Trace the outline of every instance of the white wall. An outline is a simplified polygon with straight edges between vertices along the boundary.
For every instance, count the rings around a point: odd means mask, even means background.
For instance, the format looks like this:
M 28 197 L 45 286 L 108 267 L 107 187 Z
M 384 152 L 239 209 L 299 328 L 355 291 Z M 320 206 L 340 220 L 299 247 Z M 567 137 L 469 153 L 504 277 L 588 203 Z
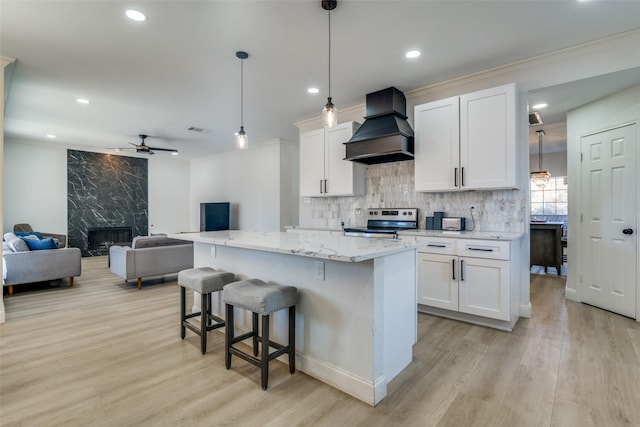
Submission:
M 189 230 L 189 162 L 173 158 L 161 157 L 157 155 L 149 159 L 148 166 L 148 207 L 149 233 L 175 233 Z
M 297 224 L 297 186 L 298 178 L 295 166 L 297 162 L 297 146 L 273 140 L 252 147 L 248 150 L 236 151 L 211 156 L 191 162 L 190 193 L 189 209 L 190 213 L 190 229 L 196 232 L 199 228 L 199 205 L 204 202 L 230 202 L 232 206 L 230 228 L 235 229 L 245 229 L 267 231 L 281 231 L 284 226 Z M 295 191 L 295 197 L 285 193 Z M 291 158 L 296 158 L 296 162 L 292 163 Z
M 567 176 L 567 152 L 561 152 L 543 153 L 543 169 L 549 171 L 553 177 Z M 539 160 L 538 153 L 534 155 L 530 155 L 529 160 L 529 172 L 538 171 L 539 165 Z
M 66 148 L 55 145 L 19 141 L 6 140 L 4 146 L 5 153 L 4 164 L 3 185 L 4 189 L 3 232 L 12 231 L 15 223 L 30 223 L 34 229 L 54 233 L 67 234 L 67 153 Z
M 639 85 L 570 111 L 567 115 L 567 124 L 569 196 L 568 261 L 566 293 L 567 298 L 580 301 L 577 278 L 580 270 L 580 260 L 578 256 L 578 236 L 580 220 L 580 144 L 581 135 L 604 130 L 614 124 L 623 124 L 633 122 L 640 124 L 640 85 Z M 630 195 L 630 197 L 636 197 L 640 203 L 640 195 Z M 640 248 L 638 254 L 638 265 L 640 265 Z M 640 212 L 639 212 L 636 220 L 640 222 Z M 638 294 L 640 300 L 640 288 Z
M 3 199 L 3 228 L 4 232 L 13 230 L 13 224 L 27 222 L 37 230 L 67 234 L 67 147 L 37 142 L 6 140 L 4 144 Z M 188 212 L 189 164 L 185 161 L 171 157 L 155 159 L 160 155 L 149 159 L 148 168 L 149 192 L 148 196 L 149 210 L 149 232 L 172 232 L 183 231 L 188 228 Z

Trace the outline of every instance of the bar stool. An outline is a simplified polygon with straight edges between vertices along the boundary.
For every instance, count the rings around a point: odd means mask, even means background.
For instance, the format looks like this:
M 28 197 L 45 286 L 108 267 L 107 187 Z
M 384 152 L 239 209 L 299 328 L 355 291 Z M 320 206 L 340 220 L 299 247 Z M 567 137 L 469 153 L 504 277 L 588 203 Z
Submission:
M 201 353 L 206 354 L 207 338 L 207 332 L 225 326 L 225 321 L 212 313 L 211 293 L 215 292 L 222 291 L 223 286 L 234 281 L 236 276 L 232 273 L 218 271 L 210 267 L 200 267 L 180 271 L 178 275 L 178 282 L 181 292 L 181 339 L 185 339 L 186 327 L 201 337 Z M 186 314 L 186 287 L 201 294 L 201 308 L 200 312 Z M 199 328 L 186 320 L 197 316 L 201 316 L 201 324 Z M 214 319 L 217 323 L 211 323 Z
M 261 381 L 262 389 L 266 391 L 268 384 L 268 363 L 283 354 L 288 353 L 289 357 L 289 371 L 292 375 L 295 371 L 295 307 L 297 303 L 297 287 L 287 286 L 266 283 L 258 279 L 249 279 L 228 284 L 224 286 L 223 300 L 226 305 L 226 320 L 225 365 L 228 370 L 231 365 L 231 356 L 235 355 L 261 368 Z M 283 345 L 269 339 L 269 323 L 270 313 L 289 308 L 289 318 L 288 345 Z M 234 337 L 234 307 L 239 307 L 252 312 L 252 331 Z M 253 338 L 253 355 L 243 352 L 233 345 L 248 338 Z M 262 336 L 259 335 L 258 326 L 258 314 L 262 315 Z M 258 341 L 262 342 L 261 357 L 258 358 Z M 274 347 L 276 351 L 269 353 L 269 347 Z

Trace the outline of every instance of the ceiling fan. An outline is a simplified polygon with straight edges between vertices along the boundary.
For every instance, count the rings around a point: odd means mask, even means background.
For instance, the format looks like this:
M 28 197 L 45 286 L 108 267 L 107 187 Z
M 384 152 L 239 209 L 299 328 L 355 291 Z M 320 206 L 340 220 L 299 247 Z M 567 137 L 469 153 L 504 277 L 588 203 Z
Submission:
M 154 155 L 156 151 L 160 151 L 169 152 L 173 155 L 178 155 L 178 149 L 173 149 L 156 147 L 152 147 L 145 144 L 145 139 L 149 136 L 145 134 L 140 134 L 138 135 L 141 140 L 140 144 L 128 143 L 133 145 L 138 153 L 146 153 L 150 155 Z

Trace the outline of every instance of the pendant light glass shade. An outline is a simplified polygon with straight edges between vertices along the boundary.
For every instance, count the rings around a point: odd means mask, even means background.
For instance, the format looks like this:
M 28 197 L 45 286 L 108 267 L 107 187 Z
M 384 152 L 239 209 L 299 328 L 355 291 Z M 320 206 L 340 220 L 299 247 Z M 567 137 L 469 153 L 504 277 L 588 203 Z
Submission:
M 236 57 L 241 60 L 241 124 L 240 129 L 235 135 L 235 143 L 236 149 L 248 149 L 248 137 L 244 129 L 243 122 L 243 64 L 244 60 L 248 58 L 248 53 L 243 51 L 236 52 Z
M 532 172 L 531 175 L 531 179 L 533 183 L 537 186 L 542 188 L 549 184 L 551 176 L 551 174 L 547 171 L 538 171 L 536 172 Z
M 537 187 L 543 188 L 549 184 L 551 176 L 550 172 L 542 169 L 542 139 L 545 134 L 543 130 L 536 131 L 539 138 L 539 170 L 535 172 L 530 172 L 531 180 Z
M 331 93 L 331 12 L 337 5 L 337 0 L 322 0 L 321 5 L 323 9 L 328 11 L 328 85 L 328 97 L 327 102 L 322 111 L 322 122 L 324 127 L 331 128 L 337 125 L 338 121 L 337 116 L 337 109 L 332 102 Z
M 235 135 L 235 144 L 237 149 L 244 149 L 248 148 L 248 138 L 245 131 L 243 126 L 242 125 L 240 129 Z
M 333 104 L 330 96 L 327 103 L 323 109 L 322 114 L 322 118 L 323 126 L 326 127 L 331 128 L 337 125 L 337 108 Z

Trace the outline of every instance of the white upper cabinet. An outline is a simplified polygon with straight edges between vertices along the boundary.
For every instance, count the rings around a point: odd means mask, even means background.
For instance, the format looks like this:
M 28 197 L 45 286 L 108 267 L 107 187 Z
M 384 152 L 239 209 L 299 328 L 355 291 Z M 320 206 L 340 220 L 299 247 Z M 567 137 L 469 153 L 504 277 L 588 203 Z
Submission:
M 515 84 L 506 85 L 415 106 L 415 191 L 444 191 L 516 188 L 516 91 Z
M 322 129 L 301 133 L 300 138 L 300 196 L 308 197 L 363 195 L 364 191 L 365 176 L 366 166 L 355 162 L 345 160 L 345 148 L 344 143 L 348 141 L 360 125 L 355 122 L 347 122 L 330 129 Z

